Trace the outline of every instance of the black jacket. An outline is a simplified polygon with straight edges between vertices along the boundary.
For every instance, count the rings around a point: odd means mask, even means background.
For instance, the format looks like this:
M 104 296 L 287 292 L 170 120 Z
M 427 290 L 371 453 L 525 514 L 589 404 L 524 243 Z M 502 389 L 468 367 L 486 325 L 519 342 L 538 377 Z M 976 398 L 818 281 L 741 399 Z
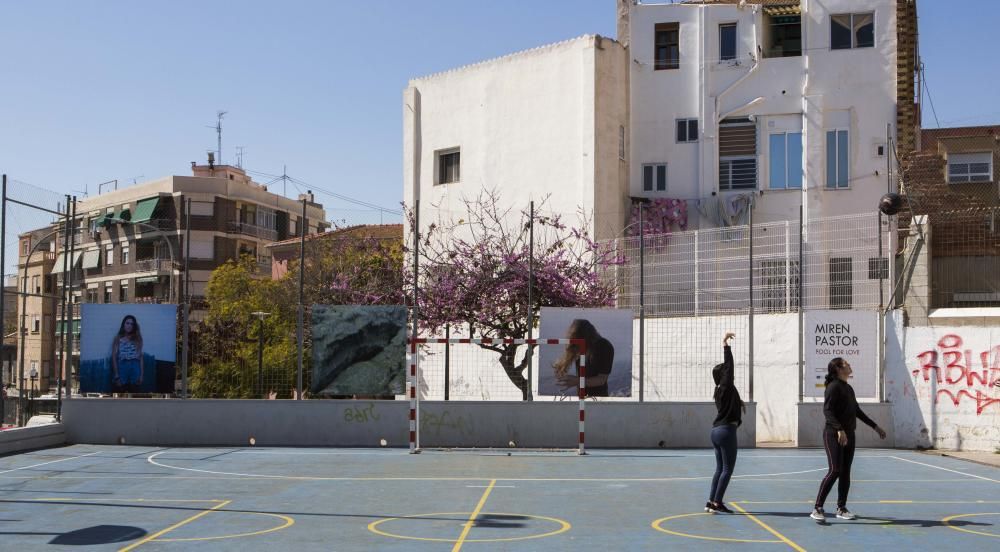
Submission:
M 853 433 L 856 428 L 857 418 L 875 430 L 877 424 L 868 417 L 861 409 L 857 402 L 854 390 L 848 383 L 840 379 L 836 379 L 826 385 L 824 407 L 824 413 L 826 421 L 826 427 L 835 430 L 843 430 L 848 433 Z
M 718 413 L 712 427 L 735 423 L 738 427 L 742 422 L 742 408 L 743 402 L 734 383 L 734 363 L 731 349 L 728 345 L 724 347 L 724 363 L 713 370 L 716 386 L 714 397 Z

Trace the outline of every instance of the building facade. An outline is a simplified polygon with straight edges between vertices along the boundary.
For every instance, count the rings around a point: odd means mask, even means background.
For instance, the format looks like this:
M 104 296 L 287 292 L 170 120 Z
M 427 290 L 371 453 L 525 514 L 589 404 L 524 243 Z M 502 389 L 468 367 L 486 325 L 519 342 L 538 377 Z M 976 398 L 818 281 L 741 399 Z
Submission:
M 28 336 L 16 368 L 20 377 L 22 353 L 25 374 L 37 363 L 41 391 L 55 386 L 56 367 L 62 365 L 64 345 L 59 345 L 64 329 L 69 339 L 74 376 L 79 355 L 80 303 L 180 303 L 184 295 L 185 269 L 195 321 L 211 271 L 228 261 L 248 254 L 256 259 L 263 278 L 271 274 L 271 259 L 265 244 L 305 233 L 322 233 L 327 227 L 324 210 L 308 193 L 295 200 L 269 192 L 266 187 L 252 181 L 240 167 L 199 165 L 192 162 L 192 176 L 171 176 L 106 193 L 79 201 L 72 225 L 72 256 L 66 255 L 61 222 L 21 236 L 19 264 L 20 285 L 38 295 L 19 300 L 17 309 Z M 67 329 L 62 326 L 58 300 L 48 297 L 59 294 L 67 277 L 72 301 Z M 303 201 L 306 206 L 306 218 L 302 218 Z
M 797 220 L 800 204 L 808 217 L 818 218 L 874 211 L 879 196 L 894 187 L 887 174 L 895 162 L 890 146 L 901 156 L 917 148 L 919 113 L 914 94 L 917 62 L 915 0 L 693 0 L 681 3 L 618 1 L 618 40 L 591 35 L 412 80 L 404 93 L 404 198 L 410 208 L 420 199 L 424 226 L 436 215 L 462 213 L 462 201 L 484 189 L 495 189 L 507 203 L 523 209 L 528 200 L 546 198 L 549 210 L 570 215 L 581 211 L 599 239 L 620 236 L 633 222 L 633 201 L 661 200 L 675 207 L 666 223 L 693 229 L 745 224 L 751 205 L 759 222 Z

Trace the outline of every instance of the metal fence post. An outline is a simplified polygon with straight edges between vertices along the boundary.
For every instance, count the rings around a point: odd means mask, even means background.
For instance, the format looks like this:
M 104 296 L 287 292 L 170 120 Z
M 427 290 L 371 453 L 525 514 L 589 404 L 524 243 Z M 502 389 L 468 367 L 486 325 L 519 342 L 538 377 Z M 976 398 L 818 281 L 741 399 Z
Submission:
M 791 274 L 790 265 L 791 261 L 790 256 L 790 222 L 786 219 L 785 224 L 785 276 L 786 289 L 785 292 L 786 302 L 786 313 L 791 313 L 791 285 L 790 278 Z
M 191 301 L 189 285 L 190 281 L 190 256 L 191 230 L 190 217 L 192 200 L 189 196 L 186 201 L 185 216 L 184 270 L 182 312 L 183 319 L 182 340 L 182 355 L 181 396 L 186 400 L 189 396 L 188 382 L 190 358 L 190 305 Z
M 803 208 L 800 203 L 799 212 L 799 224 L 798 281 L 798 382 L 798 402 L 801 403 L 804 398 L 804 314 L 805 298 L 803 293 L 804 287 L 804 281 L 805 267 L 803 263 Z
M 748 346 L 748 396 L 751 403 L 754 399 L 754 291 L 753 226 L 753 210 L 754 202 L 751 198 L 748 209 L 748 227 L 749 249 L 749 297 Z
M 307 213 L 307 198 L 302 197 L 302 213 L 299 226 L 300 240 L 299 265 L 297 320 L 297 360 L 295 400 L 303 400 L 304 345 L 304 283 L 305 261 L 305 241 L 308 228 Z
M 645 295 L 645 250 L 644 213 L 644 204 L 640 202 L 639 207 L 639 276 L 639 402 L 644 402 L 644 389 L 645 373 L 644 369 L 645 361 L 645 307 L 644 303 Z
M 534 321 L 533 310 L 534 247 L 534 201 L 531 201 L 529 215 L 529 265 L 527 309 L 527 333 L 526 338 L 531 339 Z M 526 353 L 527 361 L 527 381 L 526 390 L 524 394 L 524 399 L 528 401 L 533 401 L 532 387 L 533 363 L 533 352 L 532 345 L 528 344 Z
M 878 253 L 879 295 L 878 320 L 879 367 L 879 401 L 884 403 L 886 398 L 885 387 L 885 323 L 884 294 L 883 285 L 884 281 L 883 262 L 884 256 L 882 238 L 882 213 L 878 210 L 877 217 Z M 888 266 L 888 261 L 886 260 L 886 269 Z
M 444 400 L 446 401 L 450 400 L 450 349 L 451 345 L 450 338 L 450 324 L 445 324 L 445 339 L 447 340 L 445 343 L 444 370 Z
M 2 174 L 2 196 L 0 196 L 0 347 L 4 342 L 5 338 L 3 334 L 4 330 L 2 321 L 5 320 L 6 278 L 5 272 L 6 236 L 6 225 L 7 215 L 6 211 L 7 181 L 7 174 Z M 4 372 L 5 367 L 0 361 L 0 426 L 4 424 L 6 409 L 5 411 Z

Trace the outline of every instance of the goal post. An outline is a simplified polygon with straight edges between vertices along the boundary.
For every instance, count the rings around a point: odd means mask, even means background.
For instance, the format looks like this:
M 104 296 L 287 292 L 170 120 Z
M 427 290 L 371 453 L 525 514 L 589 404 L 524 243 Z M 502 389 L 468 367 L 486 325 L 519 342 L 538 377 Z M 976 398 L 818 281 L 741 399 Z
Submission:
M 409 449 L 411 454 L 417 454 L 420 450 L 419 435 L 420 431 L 419 396 L 418 390 L 420 369 L 419 346 L 425 344 L 462 344 L 485 345 L 526 345 L 530 346 L 555 345 L 576 345 L 578 349 L 578 407 L 579 411 L 578 426 L 578 454 L 585 455 L 585 408 L 586 386 L 586 360 L 587 350 L 585 340 L 564 338 L 550 339 L 450 338 L 412 338 L 408 338 L 407 372 L 407 394 L 410 402 L 409 415 Z

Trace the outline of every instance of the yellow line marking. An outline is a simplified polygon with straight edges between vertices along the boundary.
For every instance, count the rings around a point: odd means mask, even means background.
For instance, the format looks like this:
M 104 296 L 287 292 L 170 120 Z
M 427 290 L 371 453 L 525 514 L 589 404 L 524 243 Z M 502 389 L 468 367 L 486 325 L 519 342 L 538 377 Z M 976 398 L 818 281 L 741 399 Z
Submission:
M 1000 516 L 1000 513 L 973 513 L 971 514 L 962 514 L 950 516 L 942 519 L 942 523 L 951 529 L 968 533 L 999 538 L 1000 538 L 1000 534 L 983 532 L 984 531 L 979 531 L 953 526 L 950 522 L 955 519 L 967 517 L 979 516 L 996 515 Z
M 30 500 L 41 501 L 53 501 L 60 502 L 64 501 L 85 502 L 111 502 L 142 503 L 147 502 L 154 503 L 217 503 L 224 502 L 223 500 L 213 499 L 197 500 L 199 499 L 147 499 L 143 498 L 123 499 L 99 498 L 65 498 L 55 497 L 53 498 L 36 498 Z
M 284 515 L 260 512 L 247 512 L 232 512 L 239 515 L 257 515 L 275 517 L 284 520 L 283 524 L 269 529 L 245 533 L 207 537 L 158 539 L 154 542 L 179 542 L 202 541 L 216 540 L 254 536 L 261 535 L 282 530 L 294 525 L 295 522 L 293 518 Z
M 175 524 L 136 542 L 120 550 L 119 552 L 127 552 L 136 548 L 141 545 L 154 540 L 158 537 L 168 533 L 200 518 L 213 511 L 223 507 L 233 501 L 226 500 L 198 513 Z
M 745 515 L 786 544 L 798 552 L 806 552 L 804 549 L 756 517 L 745 510 L 736 503 L 734 502 L 729 503 L 740 512 Z
M 484 506 L 487 499 L 496 483 L 496 479 L 492 479 L 485 490 L 473 512 L 471 514 L 468 521 L 464 525 L 463 530 L 455 544 L 451 552 L 459 552 L 471 529 L 481 511 Z
M 776 540 L 766 540 L 742 539 L 696 535 L 667 529 L 660 526 L 667 521 L 688 517 L 713 515 L 708 513 L 699 512 L 697 513 L 692 513 L 670 516 L 658 519 L 651 523 L 652 528 L 658 531 L 672 535 L 690 538 L 726 542 L 753 543 L 773 543 L 780 544 L 784 541 Z
M 570 523 L 557 518 L 535 515 L 492 512 L 488 512 L 488 515 L 497 516 L 514 516 L 552 522 L 558 524 L 560 528 L 546 533 L 516 537 L 511 537 L 484 539 L 466 539 L 465 543 L 487 543 L 529 540 L 553 536 L 567 531 L 572 527 Z M 368 530 L 380 536 L 410 540 L 455 543 L 457 539 L 447 538 L 419 537 L 391 533 L 378 528 L 380 524 L 398 520 L 426 518 L 436 516 L 452 516 L 463 515 L 467 512 L 444 512 L 438 513 L 419 514 L 381 519 L 369 524 Z

